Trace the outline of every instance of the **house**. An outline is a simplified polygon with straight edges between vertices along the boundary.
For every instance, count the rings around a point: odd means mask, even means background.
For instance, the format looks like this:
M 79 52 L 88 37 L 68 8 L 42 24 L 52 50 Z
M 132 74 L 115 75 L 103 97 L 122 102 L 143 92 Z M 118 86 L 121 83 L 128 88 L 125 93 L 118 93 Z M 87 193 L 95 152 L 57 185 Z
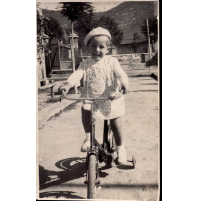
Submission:
M 148 53 L 148 40 L 143 38 L 144 39 L 139 39 L 135 40 L 131 39 L 124 39 L 121 43 L 121 44 L 116 47 L 116 50 L 117 54 L 124 54 L 141 53 Z M 155 46 L 153 43 L 151 46 L 151 52 L 155 52 L 156 50 L 155 51 Z M 156 46 L 157 48 L 157 45 Z
M 53 38 L 50 43 L 50 47 L 51 53 L 48 55 L 46 55 L 46 67 L 48 74 L 48 80 L 59 80 L 66 79 L 73 71 L 72 63 L 71 46 L 71 34 L 68 38 L 68 39 L 64 44 L 62 39 L 60 40 L 56 38 Z M 74 39 L 73 40 L 74 51 L 74 55 L 76 58 L 76 53 L 78 50 L 78 36 L 75 34 L 73 34 Z
M 70 43 L 63 43 L 62 40 L 58 40 L 57 38 L 53 38 L 50 43 L 50 48 L 51 52 L 49 57 L 50 61 L 51 62 L 47 62 L 50 63 L 50 70 L 61 70 L 66 69 L 70 66 L 71 62 L 71 52 Z

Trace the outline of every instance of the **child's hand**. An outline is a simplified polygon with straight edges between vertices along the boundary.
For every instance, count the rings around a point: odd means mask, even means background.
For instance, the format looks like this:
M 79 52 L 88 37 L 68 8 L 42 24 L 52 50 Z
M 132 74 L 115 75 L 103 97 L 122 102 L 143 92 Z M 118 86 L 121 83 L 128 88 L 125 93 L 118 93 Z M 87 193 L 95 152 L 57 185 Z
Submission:
M 66 84 L 60 86 L 59 89 L 60 93 L 63 89 L 66 95 L 71 87 L 72 87 L 70 83 L 67 82 Z
M 127 84 L 123 83 L 122 82 L 120 89 L 123 90 L 123 94 L 126 94 L 128 92 L 128 88 Z

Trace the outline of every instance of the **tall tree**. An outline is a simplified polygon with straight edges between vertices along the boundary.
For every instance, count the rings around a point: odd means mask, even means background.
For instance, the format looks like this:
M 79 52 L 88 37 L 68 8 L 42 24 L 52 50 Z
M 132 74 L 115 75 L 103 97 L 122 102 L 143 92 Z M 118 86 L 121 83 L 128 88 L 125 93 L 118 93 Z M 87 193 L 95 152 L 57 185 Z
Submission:
M 46 23 L 48 28 L 48 34 L 46 34 L 50 36 L 50 39 L 54 38 L 61 39 L 65 39 L 63 38 L 64 34 L 64 30 L 58 21 L 58 20 L 53 19 L 55 18 L 50 17 L 49 20 L 48 19 Z
M 68 17 L 69 20 L 71 20 L 72 27 L 74 24 L 74 30 L 78 33 L 79 37 L 79 46 L 81 49 L 83 45 L 82 43 L 82 39 L 89 30 L 90 32 L 90 23 L 92 19 L 93 15 L 93 7 L 91 4 L 93 3 L 73 2 L 60 2 L 59 4 L 63 5 L 60 7 L 62 8 L 61 12 L 64 16 Z M 72 31 L 73 33 L 73 30 Z
M 49 44 L 50 43 L 45 42 L 45 38 L 49 36 L 49 40 L 52 40 L 54 37 L 60 39 L 66 40 L 66 38 L 64 38 L 64 31 L 59 22 L 53 18 L 52 17 L 48 18 L 44 17 L 41 11 L 41 13 L 40 13 L 37 9 L 37 50 L 39 61 L 41 64 L 41 56 L 39 56 L 43 51 L 43 48 L 45 53 L 48 53 L 50 49 Z
M 78 42 L 79 44 L 79 48 L 81 48 L 81 50 L 84 46 L 84 39 L 87 34 L 93 29 L 93 17 L 92 17 L 89 15 L 83 15 L 79 20 L 74 23 L 74 29 L 77 34 L 78 34 L 79 38 Z
M 44 55 L 43 54 L 49 50 L 48 44 L 45 39 L 46 38 L 47 38 L 49 30 L 48 31 L 48 27 L 46 23 L 46 19 L 43 15 L 41 10 L 37 10 L 37 58 L 39 63 L 41 64 L 44 58 Z
M 62 2 L 58 3 L 61 4 L 60 8 L 62 9 L 60 13 L 67 17 L 69 17 L 67 18 L 73 22 L 78 20 L 84 15 L 89 15 L 91 16 L 93 12 L 93 5 L 92 7 L 91 3 L 75 2 Z
M 91 3 L 75 2 L 60 2 L 61 6 L 60 6 L 62 10 L 61 9 L 61 14 L 62 14 L 67 17 L 68 17 L 69 20 L 71 20 L 71 24 L 72 36 L 72 45 L 71 49 L 72 57 L 73 71 L 75 71 L 75 58 L 73 46 L 73 28 L 74 22 L 78 20 L 83 16 L 85 15 L 92 16 L 93 10 L 93 6 L 91 6 Z M 77 90 L 75 86 L 75 91 L 77 94 Z

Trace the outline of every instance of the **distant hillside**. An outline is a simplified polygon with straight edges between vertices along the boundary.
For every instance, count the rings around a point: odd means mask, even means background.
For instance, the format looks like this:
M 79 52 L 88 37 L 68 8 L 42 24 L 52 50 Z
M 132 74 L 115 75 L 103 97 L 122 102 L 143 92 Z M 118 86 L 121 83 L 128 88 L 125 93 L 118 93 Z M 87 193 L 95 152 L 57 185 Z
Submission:
M 60 24 L 65 27 L 70 26 L 70 22 L 71 23 L 69 19 L 68 21 L 68 18 L 63 16 L 60 12 L 60 11 L 49 10 L 43 9 L 42 11 L 45 17 L 51 17 L 59 21 Z
M 157 6 L 153 1 L 140 1 L 134 2 L 136 1 L 131 1 L 129 2 L 124 2 L 113 8 L 107 11 L 103 12 L 95 12 L 94 15 L 96 19 L 98 19 L 103 16 L 110 17 L 114 19 L 118 24 L 118 27 L 123 31 L 124 35 L 121 44 L 125 44 L 132 43 L 133 41 L 134 33 L 137 32 L 141 37 L 140 41 L 144 40 L 145 36 L 140 33 L 140 26 L 143 25 L 144 20 L 145 20 L 150 17 L 153 17 L 156 12 Z M 70 21 L 65 17 L 60 14 L 60 11 L 56 11 L 46 10 L 44 8 L 43 12 L 44 16 L 48 17 L 52 17 L 60 22 L 60 24 L 64 26 L 65 27 L 69 25 L 70 25 Z
M 145 20 L 150 17 L 153 17 L 155 12 L 156 6 L 153 1 L 149 2 L 140 2 L 142 1 L 136 2 L 133 1 L 129 2 L 125 2 L 118 5 L 118 6 L 111 9 L 105 12 L 96 13 L 95 15 L 97 19 L 98 19 L 103 16 L 111 17 L 118 23 L 118 27 L 122 30 L 124 34 L 122 44 L 126 44 L 131 43 L 134 36 L 135 31 L 136 32 L 142 37 L 140 38 L 145 38 L 145 36 L 140 33 L 140 26 L 143 25 L 144 20 Z

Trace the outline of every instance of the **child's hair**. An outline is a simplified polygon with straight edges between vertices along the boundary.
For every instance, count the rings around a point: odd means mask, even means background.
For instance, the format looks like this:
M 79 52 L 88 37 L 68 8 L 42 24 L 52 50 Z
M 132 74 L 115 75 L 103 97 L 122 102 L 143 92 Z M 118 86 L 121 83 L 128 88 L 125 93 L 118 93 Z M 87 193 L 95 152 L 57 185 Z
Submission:
M 108 48 L 111 47 L 111 45 L 112 44 L 110 38 L 108 36 L 106 36 L 108 39 L 107 41 L 106 44 Z M 87 43 L 87 49 L 89 46 L 90 41 L 93 37 L 92 38 L 90 38 L 90 40 L 88 41 L 88 43 Z M 105 36 L 105 35 L 96 35 L 96 36 Z M 96 37 L 94 36 L 94 37 Z
M 106 43 L 107 47 L 111 47 L 112 43 L 109 37 L 108 36 L 108 41 Z

